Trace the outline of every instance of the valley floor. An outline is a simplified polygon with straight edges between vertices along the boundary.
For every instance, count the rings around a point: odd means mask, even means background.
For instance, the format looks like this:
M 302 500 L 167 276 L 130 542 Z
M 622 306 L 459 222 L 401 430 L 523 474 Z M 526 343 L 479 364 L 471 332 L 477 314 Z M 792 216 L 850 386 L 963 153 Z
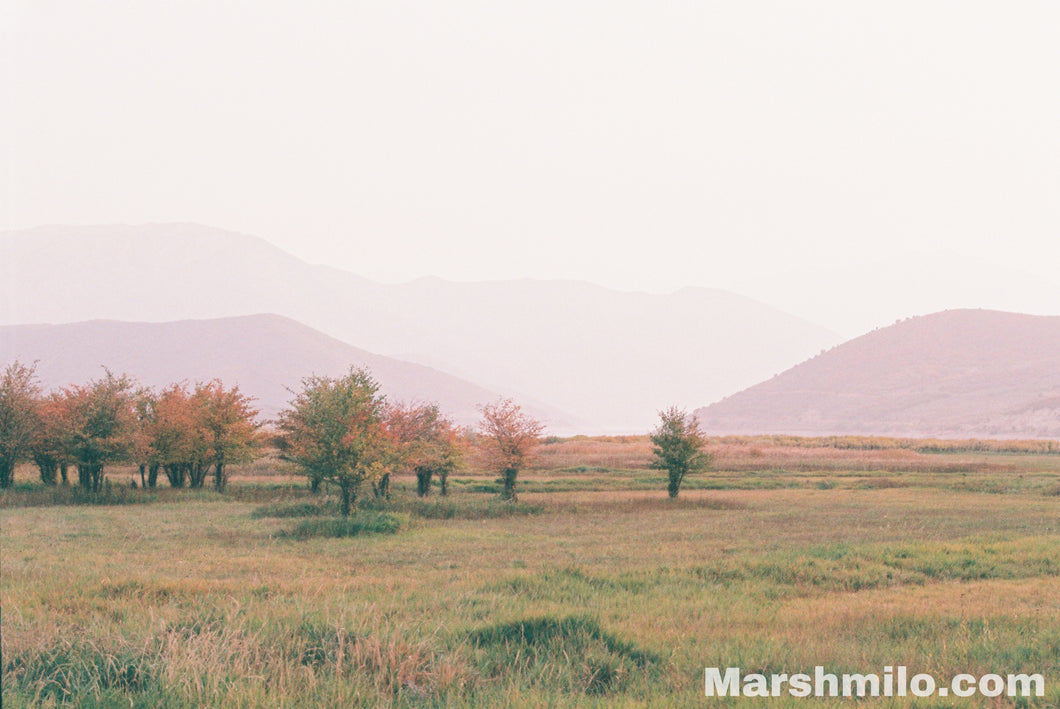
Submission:
M 411 482 L 398 480 L 392 503 L 361 514 L 392 514 L 402 525 L 397 533 L 338 538 L 297 538 L 286 534 L 303 516 L 328 511 L 331 503 L 307 496 L 303 484 L 259 468 L 234 481 L 229 494 L 161 491 L 150 504 L 17 506 L 41 493 L 27 483 L 0 499 L 0 544 L 4 706 L 318 707 L 323 706 L 704 706 L 704 668 L 738 666 L 745 672 L 811 674 L 818 664 L 835 673 L 882 673 L 885 666 L 903 665 L 946 682 L 958 673 L 1043 673 L 1047 696 L 1019 701 L 1019 707 L 1060 705 L 1060 456 L 994 453 L 893 456 L 886 460 L 822 449 L 813 457 L 769 446 L 716 457 L 718 469 L 690 481 L 677 501 L 666 499 L 662 477 L 616 441 L 554 450 L 522 478 L 518 506 L 497 505 L 491 476 L 460 475 L 448 499 L 414 500 Z M 846 706 L 850 700 L 787 699 L 726 698 L 726 706 Z M 875 699 L 863 706 L 913 706 L 910 699 Z M 952 706 L 953 698 L 922 704 Z M 1016 706 L 1002 697 L 990 706 Z

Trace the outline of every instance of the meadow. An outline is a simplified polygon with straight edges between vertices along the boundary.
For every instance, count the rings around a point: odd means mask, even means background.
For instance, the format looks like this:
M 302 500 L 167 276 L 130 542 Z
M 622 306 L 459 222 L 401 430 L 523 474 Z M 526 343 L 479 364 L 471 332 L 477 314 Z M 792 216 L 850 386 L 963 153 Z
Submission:
M 715 439 L 713 470 L 687 479 L 678 500 L 667 499 L 665 474 L 650 469 L 646 437 L 579 438 L 546 440 L 534 466 L 520 475 L 518 504 L 499 503 L 495 476 L 471 469 L 450 479 L 450 496 L 416 499 L 413 479 L 396 479 L 392 501 L 367 503 L 349 536 L 330 537 L 337 509 L 334 497 L 310 495 L 303 480 L 281 461 L 269 458 L 233 471 L 228 491 L 129 489 L 130 471 L 112 470 L 105 505 L 33 482 L 33 469 L 19 470 L 14 489 L 0 495 L 3 706 L 164 707 L 723 706 L 849 706 L 851 699 L 704 698 L 703 667 L 740 666 L 745 673 L 882 672 L 883 666 L 902 665 L 945 681 L 959 673 L 1043 673 L 1047 696 L 1027 699 L 864 699 L 860 706 L 1060 706 L 1060 456 L 1054 445 L 760 438 Z

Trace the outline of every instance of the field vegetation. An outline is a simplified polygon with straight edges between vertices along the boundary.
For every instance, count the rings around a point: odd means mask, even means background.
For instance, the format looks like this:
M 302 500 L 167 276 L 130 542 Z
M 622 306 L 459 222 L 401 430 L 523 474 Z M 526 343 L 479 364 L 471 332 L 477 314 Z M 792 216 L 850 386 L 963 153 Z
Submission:
M 273 451 L 255 461 L 228 465 L 225 489 L 131 488 L 139 467 L 110 466 L 109 485 L 99 492 L 42 484 L 37 467 L 22 464 L 0 497 L 3 706 L 195 707 L 446 706 L 703 706 L 703 667 L 740 666 L 746 672 L 876 672 L 898 663 L 947 681 L 954 673 L 1043 673 L 1047 697 L 1017 700 L 966 700 L 965 706 L 1055 706 L 1060 703 L 1060 457 L 1049 442 L 943 442 L 759 437 L 710 439 L 713 467 L 684 479 L 680 498 L 667 497 L 667 472 L 651 468 L 652 443 L 641 437 L 546 439 L 519 478 L 519 502 L 501 501 L 504 478 L 473 463 L 448 477 L 449 495 L 420 497 L 413 469 L 394 474 L 390 498 L 367 496 L 349 518 L 341 517 L 341 497 L 326 489 L 313 494 L 308 479 Z M 712 699 L 727 706 L 847 706 L 850 700 L 779 699 Z M 913 706 L 909 699 L 859 701 L 864 706 Z M 953 698 L 916 706 L 960 706 Z

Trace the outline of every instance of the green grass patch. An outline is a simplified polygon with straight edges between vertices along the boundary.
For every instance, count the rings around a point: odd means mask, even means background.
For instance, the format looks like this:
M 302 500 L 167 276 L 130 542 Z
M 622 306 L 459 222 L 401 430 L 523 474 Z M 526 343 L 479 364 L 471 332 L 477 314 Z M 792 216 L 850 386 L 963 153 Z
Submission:
M 251 512 L 251 518 L 292 518 L 330 516 L 338 514 L 340 510 L 339 506 L 334 500 L 324 500 L 322 501 L 287 503 L 274 503 L 260 507 Z
M 155 503 L 161 498 L 157 493 L 124 486 L 106 485 L 102 491 L 92 492 L 78 486 L 49 486 L 34 484 L 20 484 L 0 494 L 0 508 L 60 506 L 73 505 L 123 505 Z
M 407 524 L 407 516 L 398 514 L 368 511 L 359 511 L 349 517 L 343 518 L 306 519 L 284 532 L 283 536 L 299 539 L 305 539 L 317 537 L 334 538 L 349 537 L 376 534 L 394 534 Z
M 541 514 L 545 509 L 543 505 L 515 502 L 509 502 L 493 498 L 485 499 L 469 499 L 455 500 L 450 498 L 429 500 L 405 500 L 396 508 L 424 519 L 488 519 Z
M 50 646 L 17 653 L 12 656 L 5 653 L 3 668 L 5 694 L 10 682 L 11 690 L 18 689 L 35 704 L 67 704 L 72 702 L 79 706 L 91 706 L 93 702 L 101 706 L 107 705 L 107 700 L 119 702 L 123 694 L 143 693 L 152 683 L 156 669 L 147 653 L 123 641 L 112 647 L 106 647 L 81 639 L 57 641 Z
M 362 510 L 403 513 L 423 519 L 492 519 L 540 514 L 546 511 L 545 505 L 505 501 L 496 496 L 469 495 L 462 490 L 459 494 L 446 496 L 418 497 L 406 494 L 395 494 L 389 499 L 366 498 L 358 504 Z
M 598 695 L 621 691 L 632 679 L 643 677 L 660 659 L 657 655 L 602 629 L 596 620 L 582 615 L 557 616 L 547 615 L 487 626 L 471 632 L 467 638 L 477 651 L 474 659 L 487 677 L 512 677 L 513 668 L 527 688 L 547 682 L 549 687 L 564 693 Z

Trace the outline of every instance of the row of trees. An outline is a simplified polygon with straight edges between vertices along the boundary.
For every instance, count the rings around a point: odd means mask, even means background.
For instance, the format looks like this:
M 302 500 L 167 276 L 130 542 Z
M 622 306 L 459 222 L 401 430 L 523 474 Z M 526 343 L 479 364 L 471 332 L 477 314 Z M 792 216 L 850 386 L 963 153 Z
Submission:
M 34 460 L 46 485 L 68 484 L 68 467 L 76 465 L 79 486 L 95 492 L 103 487 L 105 466 L 121 462 L 138 463 L 141 487 L 155 488 L 160 471 L 173 487 L 201 488 L 212 470 L 215 489 L 225 490 L 228 465 L 249 461 L 261 439 L 252 398 L 216 380 L 192 386 L 174 383 L 157 392 L 137 385 L 127 377 L 109 373 L 85 386 L 72 386 L 44 396 L 32 368 L 16 362 L 6 368 L 0 381 L 0 487 L 11 486 L 15 466 L 22 460 Z M 459 429 L 432 404 L 391 404 L 380 394 L 379 385 L 366 370 L 351 369 L 343 378 L 309 376 L 276 422 L 272 439 L 284 458 L 297 464 L 315 492 L 325 483 L 338 487 L 344 516 L 349 514 L 366 482 L 377 497 L 389 497 L 391 474 L 403 472 L 415 475 L 418 495 L 428 495 L 436 477 L 445 496 L 450 474 L 462 467 L 474 439 L 482 466 L 499 474 L 503 499 L 515 501 L 517 475 L 529 462 L 544 427 L 507 398 L 481 408 L 482 419 L 478 432 Z M 702 450 L 706 442 L 692 417 L 673 407 L 660 413 L 661 423 L 652 434 L 654 467 L 669 471 L 669 495 L 675 498 L 686 475 L 707 468 L 711 458 Z
M 211 472 L 216 489 L 226 488 L 228 466 L 250 460 L 258 427 L 252 398 L 216 380 L 193 385 L 173 384 L 158 392 L 137 385 L 129 378 L 106 371 L 104 376 L 85 385 L 76 385 L 43 395 L 33 367 L 14 362 L 6 367 L 0 380 L 0 488 L 12 485 L 15 468 L 20 461 L 33 460 L 45 485 L 69 484 L 68 470 L 75 467 L 80 487 L 95 492 L 103 489 L 106 465 L 138 463 L 141 486 L 155 488 L 160 471 L 164 473 L 173 487 L 202 487 Z
M 417 491 L 421 496 L 429 494 L 433 477 L 438 476 L 443 496 L 448 493 L 448 476 L 462 466 L 468 445 L 466 432 L 460 430 L 432 404 L 388 404 L 379 391 L 379 385 L 366 370 L 355 370 L 340 378 L 312 376 L 304 379 L 302 389 L 279 417 L 277 444 L 283 456 L 297 464 L 309 478 L 312 489 L 317 490 L 322 483 L 333 484 L 340 492 L 342 514 L 348 516 L 364 483 L 369 481 L 376 496 L 388 497 L 391 473 L 406 471 L 414 473 L 417 480 Z

